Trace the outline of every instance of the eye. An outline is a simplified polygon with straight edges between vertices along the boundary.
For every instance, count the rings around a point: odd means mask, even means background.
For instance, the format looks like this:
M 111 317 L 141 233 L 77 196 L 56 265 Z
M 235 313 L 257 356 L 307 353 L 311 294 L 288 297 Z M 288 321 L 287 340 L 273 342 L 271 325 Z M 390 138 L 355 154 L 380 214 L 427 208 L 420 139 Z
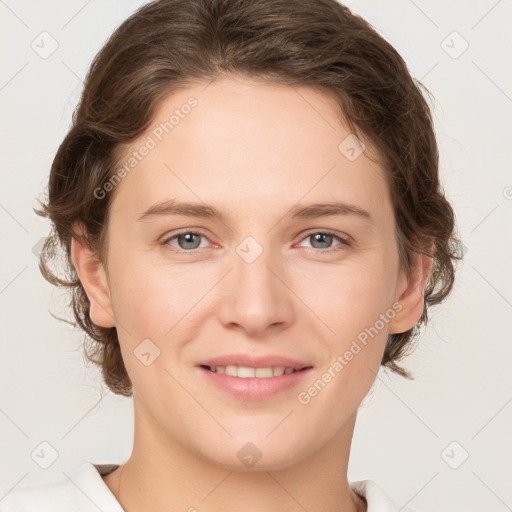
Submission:
M 313 240 L 311 249 L 317 252 L 328 252 L 340 250 L 344 247 L 352 245 L 349 240 L 341 237 L 330 231 L 316 231 L 306 235 L 302 240 L 312 239 Z M 201 238 L 208 239 L 205 235 L 200 232 L 192 231 L 183 231 L 165 239 L 161 245 L 169 245 L 175 248 L 177 252 L 193 252 L 201 248 Z M 331 247 L 334 240 L 338 241 L 338 249 Z M 172 243 L 175 240 L 176 244 Z
M 307 234 L 303 240 L 312 239 L 313 241 L 313 245 L 312 249 L 319 252 L 331 252 L 331 250 L 339 250 L 337 249 L 332 249 L 329 247 L 332 243 L 334 239 L 340 241 L 339 246 L 349 246 L 351 245 L 348 239 L 343 238 L 330 231 L 318 231 Z
M 202 237 L 206 239 L 206 236 L 201 233 L 197 232 L 189 231 L 183 231 L 185 232 L 178 233 L 166 239 L 162 243 L 162 245 L 169 245 L 177 247 L 169 242 L 175 240 L 178 245 L 177 249 L 186 252 L 191 252 L 200 248 L 198 244 L 198 241 L 200 245 L 200 238 Z

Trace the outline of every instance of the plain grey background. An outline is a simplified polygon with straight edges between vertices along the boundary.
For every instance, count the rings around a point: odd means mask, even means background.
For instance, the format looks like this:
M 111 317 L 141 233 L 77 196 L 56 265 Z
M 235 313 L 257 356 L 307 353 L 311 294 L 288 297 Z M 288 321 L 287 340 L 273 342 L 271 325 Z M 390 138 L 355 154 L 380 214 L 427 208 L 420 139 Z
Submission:
M 456 213 L 459 232 L 464 243 L 465 259 L 459 264 L 455 288 L 446 303 L 430 310 L 429 326 L 422 329 L 422 341 L 407 363 L 417 378 L 412 381 L 381 372 L 359 411 L 349 468 L 349 480 L 372 478 L 399 504 L 423 511 L 512 511 L 510 426 L 512 418 L 511 360 L 512 280 L 512 163 L 510 148 L 512 141 L 511 0 L 442 1 L 438 0 L 353 0 L 344 3 L 367 19 L 404 57 L 413 76 L 423 81 L 435 97 L 433 108 L 440 149 L 441 181 Z M 35 198 L 43 196 L 53 155 L 67 131 L 91 60 L 116 27 L 144 2 L 103 0 L 43 1 L 0 0 L 0 126 L 1 146 L 0 231 L 2 243 L 0 274 L 1 347 L 0 396 L 0 489 L 68 479 L 77 465 L 86 460 L 96 463 L 119 463 L 129 456 L 133 440 L 132 400 L 108 392 L 97 369 L 84 364 L 81 333 L 54 319 L 49 312 L 70 318 L 65 293 L 54 289 L 40 276 L 36 256 L 42 239 L 49 233 L 49 224 L 34 214 Z

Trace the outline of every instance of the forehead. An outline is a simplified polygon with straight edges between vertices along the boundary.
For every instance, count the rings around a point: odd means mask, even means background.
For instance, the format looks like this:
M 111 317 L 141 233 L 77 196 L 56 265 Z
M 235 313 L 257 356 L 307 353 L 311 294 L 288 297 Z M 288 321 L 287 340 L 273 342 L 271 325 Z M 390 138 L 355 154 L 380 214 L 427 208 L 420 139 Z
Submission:
M 300 202 L 346 201 L 374 211 L 376 217 L 390 211 L 390 198 L 382 169 L 367 157 L 370 149 L 366 141 L 366 152 L 359 154 L 362 149 L 340 118 L 339 109 L 333 98 L 308 87 L 295 87 L 238 79 L 225 79 L 210 83 L 197 83 L 167 96 L 158 106 L 153 120 L 146 132 L 124 149 L 117 168 L 125 168 L 124 176 L 116 188 L 113 209 L 122 208 L 126 215 L 139 215 L 154 203 L 170 198 L 216 205 L 219 210 L 254 214 L 275 213 Z

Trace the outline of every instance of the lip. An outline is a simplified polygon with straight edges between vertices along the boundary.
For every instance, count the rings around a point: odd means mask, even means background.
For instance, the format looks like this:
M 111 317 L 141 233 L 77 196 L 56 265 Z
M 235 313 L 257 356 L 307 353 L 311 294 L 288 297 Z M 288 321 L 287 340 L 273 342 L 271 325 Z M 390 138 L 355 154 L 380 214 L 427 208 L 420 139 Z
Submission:
M 245 400 L 264 400 L 295 386 L 312 372 L 313 366 L 310 362 L 293 359 L 277 355 L 257 356 L 246 354 L 227 354 L 205 360 L 198 364 L 198 370 L 205 376 L 209 383 L 214 385 L 237 398 Z M 243 378 L 214 372 L 204 367 L 229 366 L 227 365 L 241 366 L 253 368 L 279 367 L 292 368 L 297 371 L 279 376 L 260 378 Z
M 226 366 L 231 365 L 238 366 L 242 366 L 254 368 L 262 368 L 279 366 L 293 368 L 295 371 L 314 366 L 309 362 L 296 360 L 289 358 L 276 355 L 260 356 L 253 356 L 246 354 L 228 354 L 226 355 L 220 356 L 205 360 L 199 363 L 198 366 Z
M 274 396 L 299 384 L 306 376 L 310 375 L 313 368 L 311 367 L 300 370 L 293 373 L 270 377 L 262 378 L 242 378 L 218 373 L 202 367 L 198 367 L 199 372 L 204 375 L 208 382 L 239 399 L 248 400 L 263 400 Z M 207 366 L 218 366 L 216 364 Z

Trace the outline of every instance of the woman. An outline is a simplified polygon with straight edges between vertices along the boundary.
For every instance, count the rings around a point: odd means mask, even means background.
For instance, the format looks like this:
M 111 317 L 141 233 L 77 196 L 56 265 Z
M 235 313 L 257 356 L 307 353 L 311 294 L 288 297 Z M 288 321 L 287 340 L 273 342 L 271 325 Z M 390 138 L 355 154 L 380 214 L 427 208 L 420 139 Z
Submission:
M 72 481 L 12 490 L 1 503 L 5 512 L 22 505 L 55 511 L 71 507 L 86 510 L 210 510 L 404 511 L 373 480 L 347 481 L 347 469 L 358 408 L 382 366 L 405 377 L 411 376 L 399 363 L 411 348 L 416 324 L 426 322 L 428 306 L 442 302 L 451 291 L 458 250 L 453 212 L 439 184 L 437 146 L 428 105 L 399 54 L 365 21 L 334 0 L 160 0 L 143 6 L 117 29 L 92 63 L 72 127 L 58 150 L 51 169 L 48 200 L 38 213 L 51 219 L 54 229 L 41 255 L 43 274 L 51 283 L 70 287 L 77 324 L 98 344 L 89 357 L 101 367 L 106 384 L 114 393 L 134 397 L 135 435 L 131 457 L 121 465 L 82 464 Z M 60 279 L 49 270 L 57 242 L 67 250 L 69 279 Z

